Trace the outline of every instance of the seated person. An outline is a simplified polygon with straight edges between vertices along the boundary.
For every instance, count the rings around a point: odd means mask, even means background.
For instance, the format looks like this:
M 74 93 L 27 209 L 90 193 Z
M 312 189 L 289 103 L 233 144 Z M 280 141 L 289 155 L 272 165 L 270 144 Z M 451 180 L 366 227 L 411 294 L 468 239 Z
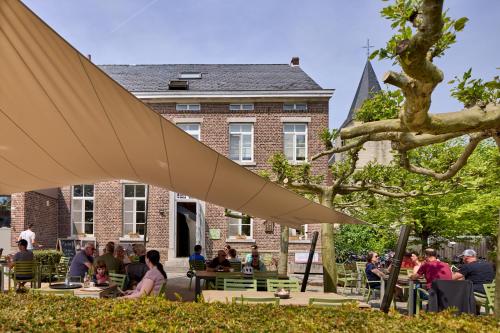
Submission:
M 412 258 L 413 254 L 408 252 L 404 254 L 401 264 L 400 268 L 403 269 L 413 269 L 413 268 L 415 265 L 415 263 Z
M 128 256 L 127 252 L 123 247 L 122 245 L 118 245 L 115 250 L 115 258 L 124 266 L 128 265 L 131 261 L 129 257 Z
M 74 257 L 71 262 L 69 273 L 69 277 L 79 277 L 83 279 L 85 275 L 92 266 L 94 260 L 93 256 L 94 250 L 94 245 L 89 242 L 85 244 L 84 249 L 80 250 Z
M 373 282 L 369 283 L 370 288 L 376 289 L 380 289 L 381 283 L 380 284 L 381 279 L 386 277 L 386 276 L 382 271 L 378 269 L 376 265 L 379 261 L 379 257 L 377 253 L 375 252 L 369 252 L 367 258 L 367 263 L 365 269 L 366 276 L 368 281 L 379 281 L 377 282 Z
M 266 272 L 266 267 L 263 261 L 261 260 L 260 259 L 258 255 L 256 256 L 252 256 L 252 257 L 251 261 L 248 262 L 244 265 L 252 267 L 254 271 Z
M 248 263 L 253 260 L 251 259 L 255 256 L 260 256 L 257 245 L 252 245 L 251 248 L 251 253 L 246 255 L 245 262 L 246 263 Z
M 27 250 L 28 242 L 24 239 L 18 240 L 18 247 L 19 251 L 11 258 L 9 255 L 7 258 L 7 264 L 9 268 L 14 267 L 16 262 L 21 262 L 25 261 L 30 262 L 34 261 L 34 256 L 32 251 Z M 32 275 L 16 275 L 16 280 L 28 280 L 32 278 Z M 17 290 L 20 291 L 24 288 L 25 282 L 19 282 Z
M 124 274 L 125 272 L 124 263 L 116 258 L 115 258 L 114 254 L 115 248 L 114 242 L 108 242 L 105 247 L 105 254 L 102 255 L 96 258 L 96 261 L 103 261 L 106 265 L 108 271 L 115 273 Z
M 213 259 L 210 263 L 207 268 L 207 271 L 229 271 L 231 267 L 230 263 L 226 258 L 227 256 L 224 250 L 219 250 L 218 252 L 218 256 Z
M 205 258 L 202 254 L 201 256 L 202 248 L 202 246 L 200 245 L 195 245 L 194 249 L 194 253 L 189 257 L 189 261 L 195 261 L 193 260 L 201 261 L 205 262 Z
M 230 248 L 228 252 L 228 256 L 227 258 L 229 262 L 241 262 L 237 255 L 237 251 L 233 248 Z
M 145 261 L 149 269 L 135 289 L 127 291 L 126 290 L 124 298 L 138 298 L 152 294 L 154 295 L 158 295 L 161 288 L 166 281 L 167 276 L 160 261 L 160 255 L 158 251 L 154 250 L 151 250 L 146 253 Z
M 417 272 L 410 277 L 414 279 L 425 277 L 426 281 L 425 288 L 429 290 L 431 287 L 434 280 L 452 280 L 452 275 L 450 267 L 447 263 L 438 260 L 436 250 L 429 248 L 424 251 L 426 260 L 420 267 Z M 421 293 L 421 299 L 427 299 L 427 295 L 425 293 Z
M 106 263 L 103 261 L 98 260 L 96 265 L 95 267 L 96 269 L 96 273 L 93 278 L 94 282 L 98 284 L 108 283 L 109 282 L 109 278 Z
M 473 287 L 474 291 L 485 295 L 485 292 L 483 284 L 492 283 L 495 277 L 495 273 L 493 267 L 490 263 L 486 262 L 478 261 L 476 252 L 471 249 L 466 249 L 462 254 L 464 265 L 463 264 L 457 272 L 453 273 L 452 278 L 455 280 L 469 280 L 473 282 Z

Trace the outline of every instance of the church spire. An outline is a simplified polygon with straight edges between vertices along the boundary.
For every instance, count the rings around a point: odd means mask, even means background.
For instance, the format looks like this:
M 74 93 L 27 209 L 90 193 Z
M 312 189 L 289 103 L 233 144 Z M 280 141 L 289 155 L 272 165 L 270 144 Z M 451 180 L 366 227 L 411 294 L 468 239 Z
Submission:
M 346 127 L 350 123 L 353 121 L 354 116 L 356 112 L 362 105 L 365 100 L 371 97 L 372 94 L 377 92 L 381 90 L 381 88 L 373 68 L 369 59 L 367 59 L 360 81 L 350 109 L 347 117 L 343 123 L 340 128 Z

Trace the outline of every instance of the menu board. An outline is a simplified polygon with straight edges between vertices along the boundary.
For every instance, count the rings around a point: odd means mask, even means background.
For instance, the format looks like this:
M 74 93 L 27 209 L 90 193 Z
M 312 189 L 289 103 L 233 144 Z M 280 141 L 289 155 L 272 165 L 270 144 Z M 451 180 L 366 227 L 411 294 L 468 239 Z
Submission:
M 62 253 L 63 251 L 63 256 L 68 257 L 71 259 L 76 255 L 77 248 L 77 244 L 79 248 L 79 240 L 71 239 L 58 239 L 58 248 Z

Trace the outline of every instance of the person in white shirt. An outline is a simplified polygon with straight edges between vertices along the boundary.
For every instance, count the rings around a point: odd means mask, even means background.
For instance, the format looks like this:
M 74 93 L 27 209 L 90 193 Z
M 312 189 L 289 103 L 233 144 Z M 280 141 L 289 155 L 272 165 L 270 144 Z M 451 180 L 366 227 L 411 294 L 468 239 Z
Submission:
M 33 250 L 33 246 L 36 244 L 35 237 L 36 236 L 34 232 L 31 230 L 33 226 L 32 224 L 29 224 L 27 229 L 21 232 L 18 238 L 18 242 L 19 241 L 22 239 L 26 240 L 27 242 L 27 250 L 31 251 Z

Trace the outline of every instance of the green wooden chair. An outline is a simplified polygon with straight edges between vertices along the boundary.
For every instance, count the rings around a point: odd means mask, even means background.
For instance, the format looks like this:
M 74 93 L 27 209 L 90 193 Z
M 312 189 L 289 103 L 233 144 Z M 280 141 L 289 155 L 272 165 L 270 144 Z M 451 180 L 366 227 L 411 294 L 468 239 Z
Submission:
M 280 299 L 281 298 L 275 297 L 249 297 L 241 296 L 239 297 L 233 297 L 232 299 L 232 303 L 237 304 L 259 303 L 263 303 L 270 304 L 279 305 Z
M 352 299 L 341 299 L 321 298 L 310 298 L 309 301 L 309 305 L 312 306 L 337 306 L 342 305 L 348 303 L 356 303 L 359 301 Z
M 127 275 L 123 274 L 113 273 L 109 273 L 109 277 L 110 281 L 111 281 L 117 284 L 117 285 L 120 289 L 124 290 L 125 288 L 126 279 Z
M 276 271 L 269 271 L 267 272 L 254 272 L 253 278 L 257 280 L 257 289 L 260 291 L 267 291 L 267 280 L 270 279 L 277 279 L 278 277 L 278 272 Z
M 242 268 L 242 264 L 241 261 L 230 261 L 231 268 L 235 271 L 233 272 L 241 272 Z
M 13 268 L 11 272 L 11 276 L 14 282 L 14 288 L 20 283 L 30 282 L 32 289 L 37 283 L 38 278 L 37 275 L 37 263 L 34 261 L 18 261 L 14 263 Z
M 426 289 L 422 288 L 417 288 L 416 291 L 416 301 L 415 314 L 418 315 L 419 315 L 423 305 L 423 302 L 428 302 L 429 294 L 429 293 Z M 423 294 L 427 296 L 427 300 L 423 299 L 421 295 Z
M 224 290 L 232 291 L 257 291 L 257 281 L 253 279 L 224 279 Z
M 167 283 L 167 281 L 165 281 L 162 285 L 157 296 L 157 297 L 164 298 L 166 297 Z
M 192 285 L 192 281 L 195 276 L 197 270 L 198 271 L 202 271 L 206 270 L 206 266 L 204 261 L 202 260 L 193 260 L 189 261 L 189 270 L 193 273 L 190 278 L 189 287 L 188 289 L 191 290 Z
M 214 288 L 216 290 L 224 290 L 224 280 L 229 278 L 230 279 L 240 279 L 242 278 L 242 274 L 237 272 L 216 272 L 216 276 Z
M 348 287 L 349 288 L 351 289 L 351 293 L 353 292 L 353 288 L 356 288 L 357 282 L 358 281 L 357 274 L 356 272 L 349 272 L 345 269 L 345 265 L 343 264 L 337 264 L 337 280 L 339 285 L 343 287 L 342 292 L 343 295 Z
M 40 295 L 45 295 L 64 296 L 74 296 L 74 290 L 67 290 L 47 289 L 31 289 L 31 291 L 33 294 Z
M 267 282 L 267 290 L 270 291 L 275 291 L 280 288 L 287 289 L 292 292 L 296 292 L 300 291 L 300 285 L 298 280 L 294 279 L 286 280 L 272 279 L 268 279 Z
M 59 264 L 64 265 L 66 265 L 68 268 L 70 260 L 70 259 L 71 258 L 67 257 L 62 256 L 61 258 L 60 256 Z
M 494 311 L 494 307 L 495 287 L 495 283 L 491 283 L 487 284 L 483 284 L 486 294 L 477 293 L 477 292 L 474 293 L 476 301 L 476 303 L 485 307 L 485 310 L 486 314 L 490 314 L 490 309 L 493 313 Z

